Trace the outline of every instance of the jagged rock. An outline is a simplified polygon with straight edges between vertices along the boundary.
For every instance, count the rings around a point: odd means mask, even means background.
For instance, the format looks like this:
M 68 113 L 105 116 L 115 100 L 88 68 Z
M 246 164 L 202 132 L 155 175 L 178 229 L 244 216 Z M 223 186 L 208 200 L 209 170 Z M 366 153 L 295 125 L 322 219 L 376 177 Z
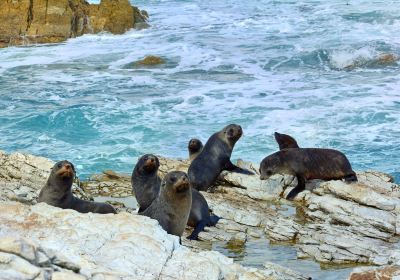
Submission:
M 7 276 L 22 275 L 19 279 L 33 279 L 46 270 L 53 270 L 53 279 L 57 274 L 58 279 L 101 279 L 107 274 L 119 279 L 204 279 L 204 274 L 209 279 L 282 279 L 271 276 L 268 270 L 249 268 L 234 264 L 232 260 L 216 252 L 207 251 L 199 252 L 193 252 L 180 245 L 177 237 L 168 234 L 160 227 L 156 221 L 144 216 L 121 213 L 116 215 L 110 214 L 82 214 L 72 210 L 65 210 L 42 203 L 33 206 L 29 206 L 16 202 L 2 202 L 0 206 L 0 219 L 2 223 L 0 230 L 0 264 L 0 272 Z M 46 267 L 37 266 L 39 250 L 48 256 L 51 261 L 50 265 Z M 20 249 L 25 246 L 29 248 L 26 253 L 22 254 Z M 31 249 L 35 249 L 35 259 L 32 258 Z M 3 247 L 9 253 L 5 253 Z M 59 259 L 65 260 L 60 263 Z
M 11 45 L 16 45 L 38 43 L 54 43 L 64 41 L 69 38 L 80 36 L 87 33 L 97 33 L 103 31 L 107 31 L 115 34 L 119 34 L 123 33 L 134 26 L 136 22 L 145 24 L 146 18 L 136 7 L 132 7 L 128 0 L 102 0 L 100 4 L 89 4 L 84 0 L 18 0 L 16 1 L 0 1 L 0 47 L 5 47 Z

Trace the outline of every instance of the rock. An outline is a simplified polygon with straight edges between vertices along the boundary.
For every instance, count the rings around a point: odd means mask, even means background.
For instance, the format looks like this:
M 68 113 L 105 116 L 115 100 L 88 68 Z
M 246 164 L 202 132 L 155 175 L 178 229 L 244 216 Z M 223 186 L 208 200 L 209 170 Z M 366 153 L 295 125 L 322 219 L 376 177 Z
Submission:
M 271 279 L 267 270 L 243 267 L 217 252 L 206 251 L 200 252 L 194 252 L 180 245 L 177 237 L 166 233 L 156 221 L 144 216 L 121 213 L 116 215 L 84 214 L 71 210 L 65 210 L 42 203 L 32 206 L 25 205 L 17 202 L 1 202 L 0 207 L 0 219 L 2 223 L 0 230 L 0 243 L 9 253 L 4 252 L 0 249 L 0 271 L 10 279 L 33 279 L 41 273 L 48 271 L 53 271 L 53 279 L 105 279 L 106 275 L 111 275 L 116 279 L 203 279 L 206 274 L 208 279 Z M 51 264 L 45 267 L 37 266 L 39 250 L 51 259 Z M 25 246 L 29 249 L 24 254 L 21 248 Z M 32 259 L 32 248 L 35 252 L 36 259 Z M 24 259 L 18 256 L 26 255 L 29 259 Z M 20 278 L 12 278 L 16 275 Z
M 148 55 L 150 56 L 147 56 L 143 59 L 136 62 L 135 64 L 139 66 L 153 66 L 163 64 L 165 64 L 165 60 L 160 57 L 152 55 Z
M 0 47 L 4 47 L 12 45 L 43 43 L 53 43 L 65 41 L 66 39 L 76 37 L 88 33 L 96 33 L 104 31 L 110 32 L 116 34 L 121 34 L 134 27 L 136 22 L 145 24 L 146 18 L 136 7 L 132 7 L 128 0 L 102 0 L 100 4 L 89 4 L 84 0 L 19 0 L 17 1 L 0 1 Z
M 182 248 L 173 242 L 148 234 L 155 225 L 148 225 L 146 220 L 121 212 L 113 222 L 105 215 L 101 218 L 89 213 L 92 221 L 82 220 L 71 210 L 43 210 L 41 204 L 23 210 L 10 204 L 3 210 L 1 206 L 8 202 L 0 202 L 0 219 L 9 216 L 6 228 L 11 225 L 15 227 L 25 222 L 21 236 L 26 238 L 44 250 L 49 242 L 59 258 L 64 254 L 68 265 L 57 262 L 47 249 L 41 253 L 40 263 L 57 263 L 59 268 L 90 277 L 88 265 L 94 263 L 103 266 L 104 259 L 99 260 L 91 252 L 96 250 L 111 262 L 112 258 L 105 250 L 112 247 L 116 255 L 131 256 L 127 249 L 118 243 L 115 250 L 111 237 L 130 241 L 129 250 L 141 252 L 146 244 L 136 244 L 129 235 L 121 237 L 122 232 L 128 232 L 137 238 L 136 234 L 149 241 L 162 252 L 159 260 L 155 260 L 155 268 L 147 266 L 140 259 L 122 264 L 136 268 L 135 275 L 147 275 L 145 271 L 155 271 L 167 279 L 189 276 L 183 271 L 173 271 L 175 257 L 186 256 L 187 260 L 182 261 L 182 266 L 193 274 L 198 276 L 197 265 L 201 267 L 215 256 L 206 254 L 211 248 L 209 241 L 231 242 L 232 246 L 245 246 L 249 239 L 264 236 L 264 230 L 270 241 L 296 246 L 298 258 L 311 258 L 321 263 L 332 264 L 370 264 L 382 266 L 391 265 L 400 265 L 400 208 L 399 187 L 388 174 L 373 171 L 357 172 L 359 182 L 350 184 L 340 181 L 320 181 L 316 180 L 308 182 L 307 189 L 299 194 L 293 203 L 282 198 L 297 182 L 292 176 L 278 175 L 266 181 L 260 181 L 259 177 L 227 172 L 221 175 L 213 193 L 202 192 L 213 212 L 222 218 L 215 227 L 209 227 L 199 235 L 202 242 L 182 239 L 183 243 L 191 251 L 179 252 Z M 36 157 L 25 155 L 0 153 L 0 185 L 20 184 L 19 188 L 12 189 L 12 195 L 27 199 L 30 197 L 30 189 L 38 189 L 37 184 L 48 175 L 39 176 L 41 168 L 37 167 Z M 107 171 L 113 178 L 103 174 L 90 181 L 81 183 L 84 190 L 95 196 L 108 189 L 108 196 L 125 196 L 131 192 L 130 177 Z M 228 265 L 230 273 L 224 274 L 225 268 L 221 263 L 217 266 L 211 265 L 202 269 L 209 271 L 211 279 L 215 274 L 228 276 L 239 269 L 242 276 L 257 279 L 268 277 L 279 279 L 298 279 L 296 275 L 281 271 L 277 268 L 254 271 L 248 268 L 243 269 Z M 38 236 L 28 235 L 25 228 L 40 227 L 42 232 L 51 228 L 55 235 L 63 235 L 60 230 L 68 230 L 68 238 L 61 241 L 76 244 L 66 246 L 72 250 L 64 252 L 52 243 L 58 244 L 53 238 L 41 240 Z M 187 171 L 189 164 L 188 160 L 173 160 L 160 157 L 160 169 L 159 175 L 163 177 L 170 170 Z M 110 265 L 101 270 L 104 275 L 96 274 L 96 277 L 120 277 L 119 265 L 115 271 Z M 239 165 L 257 171 L 257 165 L 240 161 Z M 10 200 L 4 193 L 10 188 L 0 188 L 0 199 L 6 201 Z M 23 253 L 17 253 L 18 243 L 13 248 L 15 257 L 21 257 Z M 25 168 L 35 176 L 25 178 Z M 104 236 L 97 236 L 97 231 L 105 232 Z M 90 228 L 89 233 L 82 233 L 84 228 Z M 133 213 L 129 207 L 122 210 Z M 39 261 L 37 255 L 34 262 L 29 263 L 34 264 Z M 192 229 L 188 228 L 185 235 L 190 233 Z M 46 223 L 39 222 L 46 217 Z M 151 255 L 148 262 L 154 262 Z M 21 230 L 13 228 L 13 233 Z M 79 225 L 77 229 L 70 226 Z M 88 240 L 84 245 L 82 240 Z M 78 246 L 83 246 L 80 252 Z M 143 266 L 143 270 L 137 269 Z
M 349 276 L 348 280 L 396 280 L 400 279 L 400 266 L 386 266 L 384 267 L 374 268 L 368 267 L 358 268 L 354 269 L 350 276 Z
M 8 280 L 12 279 L 19 280 L 25 280 L 35 279 L 41 273 L 41 269 L 31 264 L 27 261 L 15 255 L 7 253 L 0 252 L 0 280 Z

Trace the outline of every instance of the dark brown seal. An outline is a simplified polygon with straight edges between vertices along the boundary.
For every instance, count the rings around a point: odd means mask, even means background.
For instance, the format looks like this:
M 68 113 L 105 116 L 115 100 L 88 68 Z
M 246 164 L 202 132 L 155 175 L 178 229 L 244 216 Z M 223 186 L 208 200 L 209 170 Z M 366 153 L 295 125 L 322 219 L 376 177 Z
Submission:
M 234 124 L 230 124 L 220 131 L 215 133 L 209 138 L 202 151 L 193 161 L 189 167 L 188 174 L 193 188 L 200 190 L 206 190 L 213 184 L 214 184 L 219 174 L 224 170 L 232 171 L 247 174 L 252 174 L 254 173 L 236 166 L 230 161 L 231 154 L 235 144 L 240 138 L 242 135 L 242 129 L 240 125 Z
M 198 240 L 198 234 L 204 230 L 205 226 L 215 226 L 220 218 L 215 215 L 210 215 L 209 207 L 207 202 L 203 195 L 198 191 L 192 188 L 192 204 L 188 221 L 187 225 L 195 228 L 190 235 L 186 238 L 193 240 Z
M 191 162 L 199 155 L 203 148 L 203 144 L 202 143 L 199 139 L 193 138 L 189 141 L 188 145 L 189 157 L 190 162 Z
M 168 173 L 162 181 L 159 193 L 157 197 L 146 210 L 145 210 L 140 214 L 157 220 L 164 230 L 169 233 L 180 237 L 183 233 L 188 220 L 192 202 L 192 193 L 190 183 L 186 173 L 179 171 L 173 171 Z
M 299 148 L 299 147 L 295 139 L 292 137 L 286 134 L 283 134 L 276 132 L 274 134 L 276 142 L 278 143 L 280 151 L 281 150 L 289 148 Z
M 139 213 L 142 212 L 151 205 L 152 201 L 156 198 L 159 192 L 160 188 L 161 180 L 157 173 L 158 173 L 159 163 L 159 159 L 155 155 L 149 154 L 144 154 L 138 161 L 132 173 L 131 179 L 132 189 L 136 197 L 137 201 L 139 205 Z
M 75 175 L 75 168 L 71 162 L 64 160 L 55 164 L 45 186 L 41 190 L 39 195 L 38 202 L 44 202 L 50 205 L 66 209 L 73 209 L 84 214 L 90 212 L 103 214 L 110 213 L 116 213 L 115 209 L 110 204 L 87 201 L 74 197 L 71 191 L 72 186 Z
M 260 179 L 264 180 L 275 174 L 280 173 L 293 175 L 297 177 L 298 185 L 287 195 L 287 199 L 292 200 L 297 194 L 305 189 L 305 181 L 313 179 L 332 180 L 344 179 L 345 181 L 350 182 L 357 181 L 357 177 L 345 155 L 339 151 L 331 149 L 305 148 L 299 148 L 297 149 L 285 149 L 268 156 L 261 161 L 260 168 Z

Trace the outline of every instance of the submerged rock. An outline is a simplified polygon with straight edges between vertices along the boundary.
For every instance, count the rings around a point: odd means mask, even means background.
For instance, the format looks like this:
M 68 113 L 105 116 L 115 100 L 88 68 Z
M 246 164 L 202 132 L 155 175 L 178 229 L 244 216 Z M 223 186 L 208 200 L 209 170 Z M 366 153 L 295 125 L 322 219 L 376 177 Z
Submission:
M 135 23 L 145 23 L 148 14 L 142 14 L 136 7 L 132 7 L 128 0 L 102 0 L 100 4 L 90 4 L 83 0 L 19 0 L 17 1 L 0 1 L 0 47 L 5 47 L 13 45 L 21 45 L 41 43 L 53 43 L 65 41 L 66 39 L 75 37 L 90 33 L 96 33 L 104 31 L 110 32 L 116 34 L 121 34 L 134 27 Z

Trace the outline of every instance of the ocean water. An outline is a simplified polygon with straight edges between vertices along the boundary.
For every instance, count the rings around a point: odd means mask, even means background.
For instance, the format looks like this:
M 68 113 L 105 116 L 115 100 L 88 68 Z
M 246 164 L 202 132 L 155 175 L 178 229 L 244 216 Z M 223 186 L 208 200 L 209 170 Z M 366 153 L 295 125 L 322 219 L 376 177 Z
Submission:
M 139 155 L 146 153 L 154 153 L 170 157 L 187 157 L 187 141 L 196 136 L 205 142 L 212 133 L 231 123 L 241 124 L 245 133 L 234 149 L 233 158 L 259 162 L 267 155 L 278 150 L 272 134 L 276 131 L 293 135 L 302 147 L 328 147 L 343 151 L 349 158 L 355 170 L 373 169 L 390 173 L 400 182 L 400 61 L 383 62 L 380 57 L 387 54 L 400 57 L 400 4 L 396 1 L 320 1 L 234 0 L 230 1 L 166 0 L 148 1 L 140 0 L 133 3 L 149 12 L 151 29 L 133 30 L 119 36 L 109 34 L 87 35 L 59 44 L 0 49 L 0 149 L 10 152 L 18 150 L 48 157 L 54 160 L 68 159 L 76 165 L 80 177 L 85 178 L 93 173 L 108 169 L 130 173 Z M 134 62 L 149 54 L 161 56 L 167 62 L 163 66 L 142 68 L 135 66 Z

